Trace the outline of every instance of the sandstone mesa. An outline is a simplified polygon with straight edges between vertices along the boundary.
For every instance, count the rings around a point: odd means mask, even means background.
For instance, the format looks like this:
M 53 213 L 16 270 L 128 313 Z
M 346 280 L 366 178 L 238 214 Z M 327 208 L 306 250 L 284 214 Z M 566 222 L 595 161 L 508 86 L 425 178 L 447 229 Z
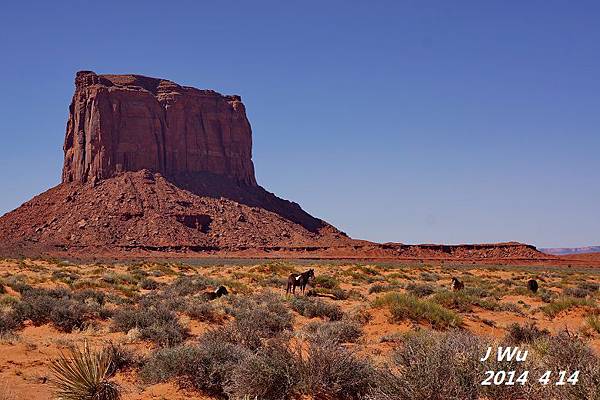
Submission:
M 0 218 L 0 255 L 51 255 L 81 257 L 104 256 L 193 256 L 345 258 L 470 259 L 488 260 L 501 259 L 527 260 L 548 258 L 532 246 L 516 243 L 469 245 L 406 245 L 398 243 L 382 244 L 353 239 L 326 222 L 307 213 L 296 203 L 281 199 L 257 184 L 252 157 L 252 131 L 240 96 L 225 96 L 214 91 L 182 86 L 168 80 L 135 75 L 100 75 L 90 71 L 76 73 L 74 94 L 70 107 L 64 142 L 64 161 L 61 184 L 41 194 Z

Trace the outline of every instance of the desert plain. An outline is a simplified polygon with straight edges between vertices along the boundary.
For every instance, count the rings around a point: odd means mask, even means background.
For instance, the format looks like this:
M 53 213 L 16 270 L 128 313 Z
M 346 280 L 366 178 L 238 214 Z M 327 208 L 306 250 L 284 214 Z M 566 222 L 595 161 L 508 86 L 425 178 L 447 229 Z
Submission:
M 575 265 L 564 257 L 555 265 L 482 264 L 473 262 L 411 261 L 203 259 L 148 261 L 75 262 L 56 259 L 3 259 L 0 263 L 0 399 L 52 399 L 56 391 L 51 363 L 74 348 L 86 347 L 111 352 L 113 365 L 110 376 L 124 399 L 301 398 L 327 399 L 456 398 L 493 399 L 516 398 L 598 398 L 600 371 L 600 271 L 592 266 L 595 256 L 585 256 Z M 501 369 L 479 361 L 487 345 L 511 345 L 529 349 L 528 361 L 509 365 L 510 369 L 531 371 L 530 381 L 526 385 L 481 387 L 485 370 Z M 581 370 L 577 385 L 540 385 L 534 370 Z M 285 293 L 289 274 L 314 269 L 315 275 L 304 292 Z M 453 276 L 464 282 L 464 290 L 452 291 L 450 287 Z M 216 298 L 210 295 L 218 286 L 225 286 L 229 294 Z M 535 294 L 527 288 L 527 281 L 534 278 L 540 286 Z

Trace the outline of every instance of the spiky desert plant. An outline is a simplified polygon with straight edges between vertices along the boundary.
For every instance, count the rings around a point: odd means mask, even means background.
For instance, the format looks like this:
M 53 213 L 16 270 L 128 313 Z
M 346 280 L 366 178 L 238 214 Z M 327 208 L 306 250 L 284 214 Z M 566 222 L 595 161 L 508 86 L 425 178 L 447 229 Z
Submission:
M 9 389 L 8 384 L 3 384 L 0 388 L 0 400 L 16 400 L 16 398 L 13 392 Z
M 116 400 L 120 399 L 120 388 L 113 382 L 109 381 L 111 362 L 112 364 L 111 353 L 105 350 L 93 351 L 89 346 L 85 341 L 83 348 L 73 348 L 68 356 L 62 353 L 59 358 L 52 363 L 51 368 L 54 375 L 53 384 L 56 388 L 56 393 L 58 399 L 65 400 Z

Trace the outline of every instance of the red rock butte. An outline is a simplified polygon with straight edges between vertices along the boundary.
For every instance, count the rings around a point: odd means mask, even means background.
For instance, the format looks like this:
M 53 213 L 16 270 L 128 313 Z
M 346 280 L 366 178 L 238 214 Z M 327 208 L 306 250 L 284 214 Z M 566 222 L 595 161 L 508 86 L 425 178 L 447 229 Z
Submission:
M 252 131 L 241 98 L 179 85 L 171 81 L 135 75 L 100 75 L 90 71 L 76 73 L 74 95 L 70 106 L 64 144 L 64 163 L 61 183 L 0 218 L 0 255 L 95 257 L 156 257 L 207 256 L 328 258 L 367 258 L 481 260 L 492 262 L 497 259 L 540 260 L 550 258 L 528 245 L 517 243 L 470 245 L 406 245 L 398 243 L 382 244 L 353 239 L 326 222 L 307 213 L 296 203 L 279 198 L 257 184 L 252 157 Z
M 252 131 L 240 96 L 224 96 L 214 91 L 182 86 L 167 80 L 134 75 L 98 75 L 89 71 L 77 72 L 75 83 L 76 89 L 71 103 L 64 148 L 65 155 L 62 182 L 85 182 L 95 179 L 106 179 L 122 172 L 146 169 L 160 173 L 167 177 L 177 177 L 188 173 L 207 172 L 225 176 L 245 185 L 256 186 L 252 156 Z

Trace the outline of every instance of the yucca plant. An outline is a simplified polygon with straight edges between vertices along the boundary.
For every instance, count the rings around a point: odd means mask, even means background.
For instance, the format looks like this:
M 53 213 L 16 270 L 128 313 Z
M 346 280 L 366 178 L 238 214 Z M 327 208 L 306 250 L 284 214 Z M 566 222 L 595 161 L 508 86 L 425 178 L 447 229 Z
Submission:
M 9 389 L 8 384 L 3 384 L 5 385 L 0 386 L 0 400 L 16 400 L 16 398 L 13 392 Z
M 52 363 L 51 370 L 55 376 L 52 382 L 56 389 L 56 395 L 58 399 L 65 400 L 116 400 L 120 399 L 120 389 L 116 383 L 109 381 L 112 360 L 110 352 L 105 350 L 93 351 L 85 341 L 83 349 L 77 348 L 72 349 L 69 355 L 61 354 L 59 358 Z

